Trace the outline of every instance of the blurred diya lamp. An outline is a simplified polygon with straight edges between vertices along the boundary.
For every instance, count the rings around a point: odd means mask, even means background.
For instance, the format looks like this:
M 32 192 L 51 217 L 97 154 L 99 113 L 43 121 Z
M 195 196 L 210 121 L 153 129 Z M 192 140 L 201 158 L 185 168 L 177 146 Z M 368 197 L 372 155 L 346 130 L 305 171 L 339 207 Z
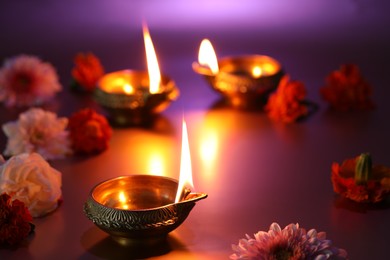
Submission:
M 116 124 L 121 126 L 142 124 L 149 121 L 155 115 L 161 112 L 167 108 L 171 102 L 177 99 L 179 95 L 179 91 L 174 81 L 165 75 L 161 76 L 155 51 L 148 29 L 144 25 L 143 30 L 146 54 L 147 57 L 148 71 L 124 70 L 109 73 L 103 76 L 98 82 L 94 95 L 95 99 L 100 105 L 106 109 L 110 116 L 111 121 Z
M 185 122 L 183 122 L 182 153 L 181 153 L 180 176 L 179 181 L 167 177 L 152 175 L 133 175 L 123 176 L 107 180 L 97 185 L 92 189 L 88 198 L 84 206 L 84 212 L 89 219 L 98 227 L 107 233 L 116 241 L 123 245 L 142 243 L 152 243 L 162 241 L 167 237 L 168 233 L 175 229 L 184 222 L 195 205 L 197 201 L 207 198 L 207 194 L 201 193 L 191 192 L 192 185 L 192 177 L 191 164 L 187 133 Z
M 276 60 L 271 57 L 262 55 L 249 55 L 226 57 L 218 60 L 212 45 L 208 39 L 204 39 L 200 46 L 198 61 L 192 64 L 193 70 L 197 73 L 204 76 L 213 89 L 223 95 L 232 106 L 240 108 L 253 108 L 265 103 L 269 93 L 276 89 L 284 73 L 281 64 Z

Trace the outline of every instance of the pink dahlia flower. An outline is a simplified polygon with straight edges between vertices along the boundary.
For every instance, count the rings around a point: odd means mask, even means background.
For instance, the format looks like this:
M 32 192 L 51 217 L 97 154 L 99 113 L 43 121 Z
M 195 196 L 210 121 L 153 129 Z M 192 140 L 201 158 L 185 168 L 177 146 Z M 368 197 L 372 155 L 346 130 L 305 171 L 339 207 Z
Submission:
M 9 107 L 16 106 L 30 106 L 42 104 L 50 99 L 63 88 L 59 83 L 57 74 L 53 66 L 49 63 L 43 62 L 38 58 L 34 56 L 20 55 L 6 60 L 0 70 L 0 102 L 4 102 L 5 105 Z
M 38 108 L 32 108 L 27 111 L 19 115 L 19 119 L 17 121 L 9 122 L 3 125 L 3 130 L 8 139 L 7 145 L 4 154 L 9 156 L 24 153 L 29 153 L 36 152 L 46 159 L 52 159 L 61 158 L 71 153 L 69 134 L 65 129 L 66 129 L 68 122 L 68 118 L 57 118 L 57 114 Z
M 315 260 L 332 259 L 347 259 L 347 251 L 333 247 L 331 241 L 326 239 L 326 232 L 318 232 L 314 229 L 309 230 L 307 233 L 305 229 L 299 227 L 299 224 L 291 224 L 287 226 L 282 230 L 277 223 L 272 223 L 268 232 L 260 231 L 254 235 L 254 239 L 246 235 L 246 239 L 240 239 L 238 245 L 231 245 L 235 253 L 230 256 L 231 259 L 245 259 L 268 260 L 300 260 L 311 259 Z

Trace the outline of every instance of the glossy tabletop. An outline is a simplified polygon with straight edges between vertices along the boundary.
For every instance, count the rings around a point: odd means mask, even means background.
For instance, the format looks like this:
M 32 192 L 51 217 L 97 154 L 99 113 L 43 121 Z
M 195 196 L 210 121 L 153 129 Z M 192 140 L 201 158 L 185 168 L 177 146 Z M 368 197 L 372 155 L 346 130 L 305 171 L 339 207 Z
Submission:
M 386 1 L 348 0 L 291 1 L 285 0 L 261 1 L 250 0 L 232 1 L 175 1 L 41 1 L 16 1 L 0 4 L 0 59 L 24 53 L 36 55 L 55 65 L 64 89 L 46 108 L 62 116 L 68 116 L 85 106 L 106 113 L 90 96 L 77 94 L 69 90 L 74 55 L 80 51 L 91 51 L 99 57 L 107 72 L 129 68 L 146 69 L 141 26 L 143 19 L 148 24 L 158 57 L 161 71 L 174 79 L 181 92 L 178 100 L 146 127 L 114 128 L 109 149 L 99 155 L 87 157 L 77 156 L 51 161 L 51 165 L 62 173 L 63 202 L 57 210 L 46 217 L 34 219 L 36 229 L 27 244 L 15 250 L 0 249 L 0 259 L 228 259 L 232 253 L 231 244 L 237 244 L 239 239 L 262 230 L 267 231 L 272 222 L 277 222 L 283 227 L 291 223 L 299 223 L 303 228 L 325 231 L 335 246 L 346 249 L 350 259 L 388 259 L 388 242 L 390 238 L 390 203 L 385 203 L 378 207 L 364 207 L 342 200 L 334 194 L 330 178 L 331 162 L 340 162 L 364 152 L 370 152 L 375 163 L 390 166 L 389 80 L 390 62 L 389 5 Z M 208 193 L 208 198 L 198 202 L 185 222 L 168 236 L 166 243 L 148 247 L 121 247 L 84 216 L 83 207 L 91 189 L 100 182 L 113 177 L 131 174 L 153 174 L 179 178 L 181 127 L 183 115 L 187 121 L 195 190 Z M 318 109 L 304 121 L 286 125 L 272 122 L 263 111 L 238 110 L 225 105 L 218 93 L 214 92 L 201 77 L 192 71 L 191 63 L 196 60 L 200 41 L 207 37 L 212 41 L 219 57 L 241 54 L 262 54 L 271 56 L 280 61 L 291 78 L 304 82 L 308 93 L 308 99 L 318 105 Z M 374 111 L 339 113 L 329 110 L 319 94 L 326 75 L 345 63 L 356 63 L 374 90 L 373 99 L 376 105 Z M 0 106 L 0 123 L 16 120 L 22 109 Z M 0 149 L 5 150 L 6 136 L 0 133 Z

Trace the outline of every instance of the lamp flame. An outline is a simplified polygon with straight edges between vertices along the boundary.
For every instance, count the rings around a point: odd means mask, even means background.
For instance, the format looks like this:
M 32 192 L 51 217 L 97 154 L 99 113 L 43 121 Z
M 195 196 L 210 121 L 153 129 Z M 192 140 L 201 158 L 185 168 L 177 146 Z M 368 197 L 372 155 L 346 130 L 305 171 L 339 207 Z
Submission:
M 198 58 L 198 61 L 200 65 L 209 67 L 214 75 L 218 73 L 219 71 L 217 56 L 211 43 L 208 39 L 203 39 L 200 46 Z
M 189 189 L 193 188 L 192 172 L 191 163 L 191 159 L 188 138 L 187 127 L 185 122 L 183 119 L 182 130 L 182 145 L 181 156 L 180 171 L 180 175 L 177 192 L 176 195 L 175 202 L 179 202 L 182 198 L 183 193 L 185 189 Z
M 145 48 L 146 53 L 148 70 L 149 78 L 149 92 L 153 94 L 158 92 L 161 81 L 161 76 L 157 58 L 153 44 L 149 32 L 148 28 L 144 23 L 143 27 L 143 31 Z

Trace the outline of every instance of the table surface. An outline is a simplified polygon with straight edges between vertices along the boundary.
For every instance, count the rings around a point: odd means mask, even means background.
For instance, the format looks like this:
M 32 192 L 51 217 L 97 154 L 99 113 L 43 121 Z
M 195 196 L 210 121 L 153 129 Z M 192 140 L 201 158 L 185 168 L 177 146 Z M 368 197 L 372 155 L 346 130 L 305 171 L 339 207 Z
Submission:
M 181 96 L 148 127 L 115 128 L 108 151 L 89 157 L 73 157 L 49 162 L 62 173 L 63 202 L 55 212 L 45 217 L 34 219 L 36 230 L 26 245 L 14 250 L 0 249 L 0 259 L 126 259 L 139 258 L 162 259 L 227 259 L 232 252 L 231 246 L 247 234 L 251 235 L 260 230 L 267 230 L 272 222 L 277 222 L 283 227 L 291 223 L 299 223 L 303 228 L 324 231 L 337 247 L 346 249 L 351 259 L 385 259 L 388 254 L 388 242 L 390 238 L 390 216 L 389 203 L 376 207 L 365 207 L 344 201 L 334 194 L 330 179 L 331 162 L 340 162 L 364 152 L 370 152 L 375 163 L 389 165 L 390 127 L 388 116 L 390 111 L 388 77 L 390 54 L 389 17 L 386 13 L 390 6 L 387 1 L 339 0 L 208 1 L 204 0 L 190 1 L 14 1 L 0 4 L 1 59 L 24 53 L 37 55 L 55 66 L 65 89 L 47 108 L 65 117 L 84 107 L 91 107 L 103 112 L 90 96 L 79 95 L 69 91 L 73 55 L 80 51 L 90 51 L 99 56 L 107 72 L 127 68 L 146 69 L 141 26 L 143 19 L 148 23 L 159 60 L 161 70 L 172 77 L 180 88 Z M 165 244 L 148 248 L 119 246 L 85 217 L 82 208 L 92 187 L 103 180 L 126 174 L 155 174 L 178 178 L 179 170 L 181 123 L 183 113 L 188 125 L 195 189 L 209 194 L 206 200 L 199 201 L 185 222 L 169 235 Z M 309 100 L 318 104 L 320 108 L 304 121 L 287 125 L 271 122 L 264 112 L 237 110 L 224 105 L 217 94 L 191 68 L 191 63 L 196 60 L 199 42 L 206 37 L 211 39 L 219 57 L 242 54 L 265 54 L 278 59 L 291 77 L 305 83 Z M 325 76 L 343 63 L 357 63 L 366 79 L 373 85 L 376 109 L 364 112 L 338 113 L 330 111 L 319 95 L 319 89 L 324 83 Z M 15 120 L 23 109 L 11 109 L 0 106 L 0 124 Z M 5 149 L 6 137 L 1 132 L 0 149 Z

